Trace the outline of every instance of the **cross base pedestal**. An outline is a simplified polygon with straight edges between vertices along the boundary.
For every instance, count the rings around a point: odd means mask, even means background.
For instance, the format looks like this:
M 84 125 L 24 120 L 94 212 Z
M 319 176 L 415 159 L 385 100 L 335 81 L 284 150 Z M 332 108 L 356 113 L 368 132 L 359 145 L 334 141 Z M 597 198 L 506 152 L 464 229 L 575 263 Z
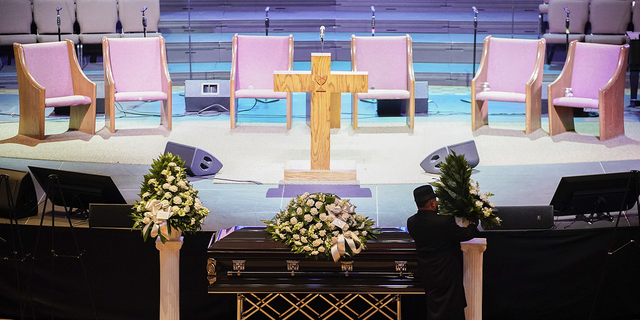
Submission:
M 330 161 L 330 170 L 310 170 L 311 165 L 309 160 L 290 160 L 285 163 L 284 176 L 284 180 L 316 181 L 341 181 L 356 180 L 356 161 L 348 160 L 344 160 Z

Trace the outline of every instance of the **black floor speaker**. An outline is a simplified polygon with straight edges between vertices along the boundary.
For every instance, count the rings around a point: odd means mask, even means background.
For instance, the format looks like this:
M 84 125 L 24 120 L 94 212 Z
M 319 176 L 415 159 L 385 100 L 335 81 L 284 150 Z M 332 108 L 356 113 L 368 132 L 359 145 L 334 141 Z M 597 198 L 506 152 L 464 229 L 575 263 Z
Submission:
M 7 175 L 9 179 L 0 178 L 0 217 L 7 218 L 11 218 L 11 212 L 9 204 L 9 200 L 7 192 L 7 187 L 10 191 L 15 212 L 15 218 L 17 219 L 37 215 L 38 207 L 37 199 L 34 185 L 30 175 L 28 172 L 8 170 L 9 169 L 0 169 L 0 175 Z
M 489 230 L 521 230 L 525 229 L 534 230 L 548 230 L 554 228 L 554 221 L 553 206 L 496 206 L 497 211 L 496 215 L 502 220 L 501 225 L 495 227 Z
M 134 220 L 131 216 L 133 208 L 132 204 L 111 204 L 91 203 L 89 206 L 89 216 L 88 214 L 89 227 L 94 228 L 132 228 L 134 224 Z
M 165 153 L 171 153 L 179 156 L 185 163 L 187 174 L 194 176 L 203 176 L 216 174 L 223 166 L 221 162 L 212 155 L 198 148 L 172 142 L 167 142 Z
M 458 155 L 463 154 L 469 165 L 469 166 L 473 168 L 477 166 L 480 160 L 478 154 L 475 141 L 473 140 L 468 141 L 448 146 L 439 149 L 429 155 L 422 161 L 420 165 L 426 172 L 430 173 L 439 174 L 440 172 L 440 166 L 441 162 L 444 162 L 446 157 L 454 151 Z

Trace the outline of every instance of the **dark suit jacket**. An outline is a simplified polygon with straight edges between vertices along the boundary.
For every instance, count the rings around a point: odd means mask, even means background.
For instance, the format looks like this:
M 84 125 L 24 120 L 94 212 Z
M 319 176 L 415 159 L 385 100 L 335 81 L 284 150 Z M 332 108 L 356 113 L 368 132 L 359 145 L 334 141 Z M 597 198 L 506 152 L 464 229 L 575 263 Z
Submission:
M 460 248 L 460 243 L 471 239 L 477 234 L 477 225 L 471 225 L 465 228 L 457 225 L 453 216 L 439 215 L 434 211 L 420 210 L 407 220 L 407 228 L 415 243 L 418 255 L 418 273 L 424 286 L 427 300 L 427 318 L 431 320 L 442 319 L 459 319 L 464 320 L 464 309 L 466 305 L 463 282 L 462 252 Z

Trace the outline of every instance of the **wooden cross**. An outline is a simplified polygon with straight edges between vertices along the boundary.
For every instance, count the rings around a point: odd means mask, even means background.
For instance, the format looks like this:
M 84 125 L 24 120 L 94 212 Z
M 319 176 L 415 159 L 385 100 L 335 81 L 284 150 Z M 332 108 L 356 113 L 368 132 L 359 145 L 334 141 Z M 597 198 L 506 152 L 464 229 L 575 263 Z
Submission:
M 311 92 L 311 125 L 311 170 L 330 170 L 330 93 L 352 92 L 350 93 L 368 92 L 368 72 L 354 72 L 350 71 L 340 72 L 331 72 L 331 53 L 311 53 L 311 72 L 305 71 L 274 71 L 274 91 L 283 92 Z

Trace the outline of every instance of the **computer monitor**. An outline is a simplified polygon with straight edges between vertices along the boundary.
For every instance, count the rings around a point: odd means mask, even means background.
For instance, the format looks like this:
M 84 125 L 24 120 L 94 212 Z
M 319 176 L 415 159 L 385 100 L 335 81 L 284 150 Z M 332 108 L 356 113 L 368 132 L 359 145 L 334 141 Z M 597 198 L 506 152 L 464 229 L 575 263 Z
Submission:
M 62 206 L 66 205 L 69 208 L 77 208 L 84 211 L 88 210 L 90 203 L 98 203 L 127 204 L 125 200 L 110 176 L 67 171 L 47 168 L 29 166 L 29 169 L 44 191 L 55 193 L 46 195 L 52 200 L 54 205 Z M 59 184 L 51 184 L 51 190 L 48 190 L 51 174 L 57 175 Z
M 638 182 L 639 175 L 637 171 L 628 172 L 577 176 L 562 177 L 555 192 L 550 204 L 554 207 L 554 216 L 598 214 L 625 211 L 631 209 L 638 199 Z

